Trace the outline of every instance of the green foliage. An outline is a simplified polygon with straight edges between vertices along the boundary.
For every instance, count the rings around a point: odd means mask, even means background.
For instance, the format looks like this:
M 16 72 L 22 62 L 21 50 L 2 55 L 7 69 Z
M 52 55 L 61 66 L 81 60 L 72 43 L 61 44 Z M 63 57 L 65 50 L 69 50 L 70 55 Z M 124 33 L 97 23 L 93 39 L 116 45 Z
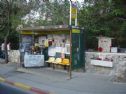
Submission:
M 17 33 L 13 33 L 17 30 L 15 30 L 18 25 L 23 24 L 24 26 L 28 26 L 35 25 L 33 26 L 49 25 L 53 25 L 68 24 L 69 20 L 69 0 L 45 0 L 45 2 L 42 1 L 44 0 L 29 0 L 29 2 L 26 1 L 28 0 L 9 0 L 10 1 L 8 5 L 6 2 L 7 0 L 0 0 L 0 40 L 3 40 L 8 30 L 8 24 L 9 23 L 10 29 L 10 34 L 9 39 L 12 39 L 13 42 L 13 35 L 17 40 L 18 43 Z M 117 43 L 115 46 L 122 44 L 126 41 L 125 37 L 126 35 L 125 30 L 126 32 L 126 0 L 84 0 L 83 7 L 79 9 L 78 16 L 79 25 L 82 27 L 84 27 L 87 32 L 87 39 L 91 40 L 90 41 L 90 42 L 94 40 L 94 38 L 100 35 L 111 37 L 116 38 L 114 39 L 118 42 Z M 33 18 L 37 15 L 33 15 L 33 17 L 31 17 L 31 11 L 37 12 L 40 14 L 37 20 Z M 30 14 L 30 15 L 31 18 L 27 19 L 27 23 L 26 20 L 22 20 L 22 18 Z M 10 11 L 10 15 L 8 15 L 8 11 Z M 8 17 L 10 17 L 10 18 L 9 22 L 8 22 Z M 122 47 L 126 46 L 126 45 L 123 45 Z
M 41 0 L 38 0 L 39 3 L 35 6 L 34 5 L 33 11 L 35 11 L 39 12 L 40 15 L 38 19 L 34 19 L 34 14 L 32 19 L 32 17 L 30 18 L 29 16 L 29 19 L 27 23 L 26 24 L 24 20 L 24 26 L 28 26 L 32 25 L 36 26 L 47 25 L 55 25 L 68 24 L 69 18 L 69 1 L 67 0 L 55 0 L 51 1 L 51 0 L 50 1 L 42 2 L 40 3 Z
M 11 42 L 17 44 L 15 43 L 16 41 L 18 45 L 19 44 L 18 42 L 17 33 L 16 29 L 18 25 L 20 25 L 22 23 L 21 18 L 30 12 L 31 10 L 34 6 L 34 0 L 29 0 L 32 2 L 27 2 L 27 0 L 0 0 L 0 41 L 3 42 L 4 42 L 5 37 L 8 37 L 9 35 L 9 39 L 13 39 L 13 38 L 16 40 L 10 40 L 12 41 L 8 40 Z
M 85 3 L 83 7 L 80 11 L 78 15 L 79 15 L 79 24 L 83 27 L 88 31 L 87 34 L 88 35 L 87 39 L 91 39 L 88 37 L 94 36 L 96 37 L 100 35 L 111 37 L 115 38 L 115 39 L 117 42 L 118 43 L 113 46 L 116 46 L 121 45 L 121 47 L 125 47 L 124 46 L 122 43 L 126 42 L 125 36 L 126 36 L 125 32 L 126 30 L 126 9 L 126 1 L 124 0 L 85 0 Z M 96 44 L 97 46 L 97 43 Z M 126 48 L 126 45 L 125 46 Z

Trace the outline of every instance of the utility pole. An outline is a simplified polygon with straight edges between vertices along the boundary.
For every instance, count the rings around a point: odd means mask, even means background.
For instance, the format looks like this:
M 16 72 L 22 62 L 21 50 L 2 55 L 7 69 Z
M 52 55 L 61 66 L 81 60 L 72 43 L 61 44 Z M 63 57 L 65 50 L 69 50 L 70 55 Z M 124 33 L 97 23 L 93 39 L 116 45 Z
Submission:
M 75 21 L 75 26 L 77 26 L 77 6 L 76 5 L 77 0 L 70 0 L 70 13 L 69 13 L 70 15 L 69 15 L 69 25 L 70 25 L 70 66 L 69 66 L 69 79 L 72 79 L 72 19 L 74 18 Z M 73 7 L 73 3 L 75 3 L 75 6 Z M 74 10 L 74 13 L 73 13 Z M 76 13 L 74 14 L 74 13 Z M 74 17 L 75 17 L 75 18 Z

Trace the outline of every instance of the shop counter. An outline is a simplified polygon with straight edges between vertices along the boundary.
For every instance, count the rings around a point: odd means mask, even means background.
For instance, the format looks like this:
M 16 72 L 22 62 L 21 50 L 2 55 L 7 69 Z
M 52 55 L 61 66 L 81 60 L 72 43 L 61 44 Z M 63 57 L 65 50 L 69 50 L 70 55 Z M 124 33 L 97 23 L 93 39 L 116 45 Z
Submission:
M 24 57 L 24 66 L 27 67 L 39 67 L 44 66 L 44 55 L 33 55 L 25 54 Z

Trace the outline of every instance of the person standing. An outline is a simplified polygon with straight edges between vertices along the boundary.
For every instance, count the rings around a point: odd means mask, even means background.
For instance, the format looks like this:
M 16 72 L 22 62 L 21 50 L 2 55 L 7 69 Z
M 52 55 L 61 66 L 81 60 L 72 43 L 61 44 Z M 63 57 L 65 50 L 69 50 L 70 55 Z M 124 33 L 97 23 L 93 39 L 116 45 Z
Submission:
M 10 43 L 10 41 L 7 45 L 7 50 L 10 51 L 11 50 Z
M 4 51 L 5 49 L 4 50 L 5 46 L 4 48 L 4 43 L 2 43 L 1 46 L 1 51 Z

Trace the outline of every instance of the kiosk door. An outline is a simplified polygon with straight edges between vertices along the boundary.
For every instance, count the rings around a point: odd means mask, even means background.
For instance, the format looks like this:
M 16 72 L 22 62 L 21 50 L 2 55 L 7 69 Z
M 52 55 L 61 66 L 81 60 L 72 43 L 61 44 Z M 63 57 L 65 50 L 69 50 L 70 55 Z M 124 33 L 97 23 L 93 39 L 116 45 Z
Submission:
M 83 37 L 84 39 L 83 31 L 82 31 L 78 29 L 72 29 L 72 69 L 75 69 L 84 67 L 84 40 Z

